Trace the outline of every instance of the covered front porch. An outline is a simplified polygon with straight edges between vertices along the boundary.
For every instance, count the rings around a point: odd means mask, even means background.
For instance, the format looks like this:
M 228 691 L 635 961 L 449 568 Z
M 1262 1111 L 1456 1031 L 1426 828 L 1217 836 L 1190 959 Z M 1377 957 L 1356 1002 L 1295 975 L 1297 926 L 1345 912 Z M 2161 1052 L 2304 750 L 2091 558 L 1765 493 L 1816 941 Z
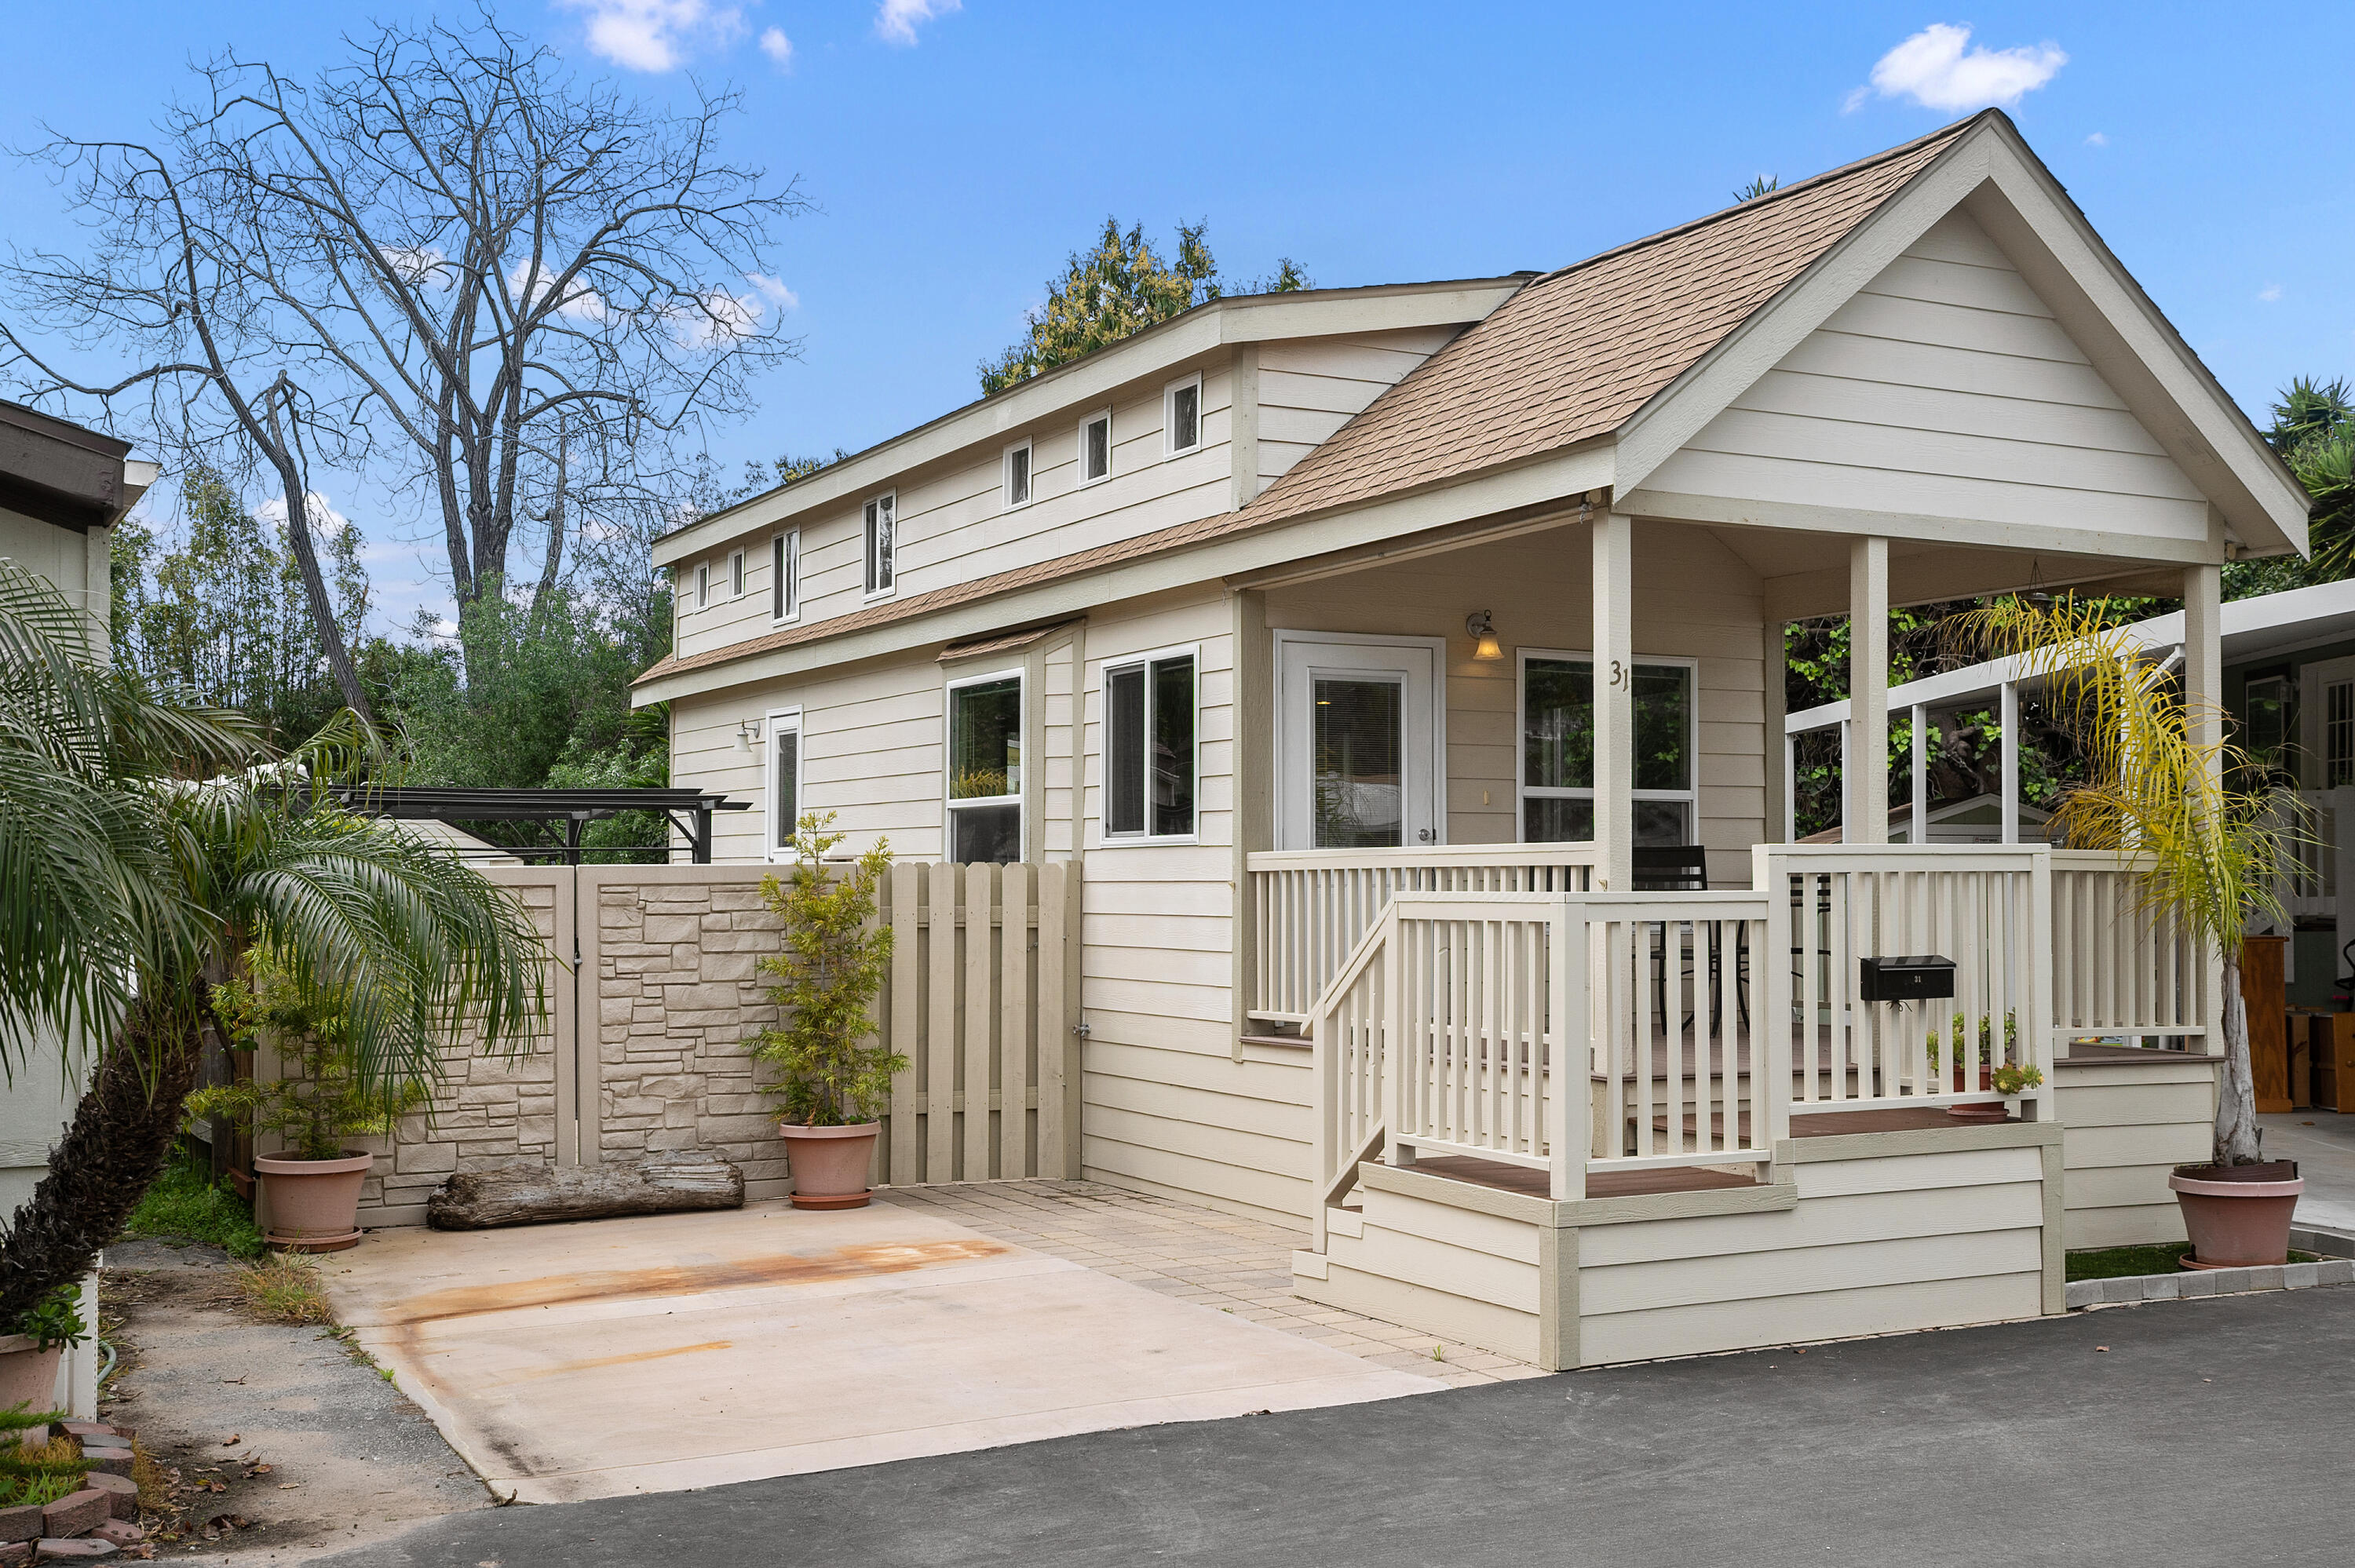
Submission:
M 2093 560 L 1625 516 L 1590 503 L 1577 519 L 1401 559 L 1316 563 L 1252 588 L 1264 629 L 1265 847 L 1245 852 L 1238 1030 L 1245 1048 L 1313 1054 L 1313 1237 L 1295 1261 L 1301 1293 L 1559 1366 L 2060 1310 L 2062 1248 L 2173 1235 L 2165 1170 L 2205 1147 L 2216 997 L 2211 956 L 2142 902 L 2117 856 L 2029 844 L 1889 843 L 1889 751 L 1888 608 L 2061 581 L 2169 583 L 2191 605 L 2183 677 L 2194 694 L 2217 690 L 2216 567 L 2164 561 Z M 1852 618 L 1846 842 L 1792 844 L 1784 800 L 1783 625 L 1846 608 Z M 1915 954 L 1945 960 L 1912 993 L 1886 991 L 1872 960 Z M 2083 1157 L 2083 1214 L 2074 1213 L 2066 1172 Z

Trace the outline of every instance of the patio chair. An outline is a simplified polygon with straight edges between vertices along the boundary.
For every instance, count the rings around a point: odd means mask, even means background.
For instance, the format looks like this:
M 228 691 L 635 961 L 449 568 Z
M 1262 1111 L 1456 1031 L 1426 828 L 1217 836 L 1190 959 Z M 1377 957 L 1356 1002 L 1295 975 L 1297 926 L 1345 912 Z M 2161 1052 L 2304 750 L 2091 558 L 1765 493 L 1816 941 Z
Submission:
M 1639 892 L 1707 891 L 1708 887 L 1706 852 L 1699 845 L 1638 846 L 1634 851 L 1634 890 Z M 1666 959 L 1668 922 L 1656 926 L 1653 939 L 1653 973 L 1656 1014 L 1664 1031 L 1668 1023 Z M 1746 926 L 1737 927 L 1735 965 L 1737 1009 L 1742 1028 L 1748 1029 L 1749 955 Z M 1721 938 L 1713 932 L 1709 946 L 1708 982 L 1713 991 L 1722 981 Z M 1680 969 L 1679 981 L 1691 978 L 1689 963 Z M 1689 1027 L 1693 1014 L 1688 1011 L 1683 1016 L 1683 1026 Z

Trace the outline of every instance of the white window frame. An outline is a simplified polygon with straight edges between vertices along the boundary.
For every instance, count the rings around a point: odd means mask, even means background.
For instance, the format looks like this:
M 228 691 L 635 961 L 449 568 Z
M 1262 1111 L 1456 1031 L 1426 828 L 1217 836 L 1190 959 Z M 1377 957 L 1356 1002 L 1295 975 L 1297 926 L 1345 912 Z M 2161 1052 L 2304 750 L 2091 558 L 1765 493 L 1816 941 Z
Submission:
M 1099 670 L 1097 685 L 1102 727 L 1103 794 L 1099 801 L 1098 822 L 1100 839 L 1105 845 L 1192 844 L 1200 842 L 1201 791 L 1201 758 L 1202 668 L 1199 643 L 1188 643 L 1104 659 Z M 1110 680 L 1116 672 L 1142 668 L 1146 673 L 1145 733 L 1149 741 L 1153 726 L 1153 700 L 1152 664 L 1182 657 L 1193 660 L 1195 830 L 1184 834 L 1156 834 L 1151 830 L 1150 768 L 1146 772 L 1146 828 L 1135 832 L 1114 832 L 1109 829 L 1109 792 L 1112 786 Z
M 698 563 L 695 569 L 694 587 L 694 609 L 699 611 L 709 608 L 710 601 L 710 561 L 705 560 Z
M 1204 403 L 1201 390 L 1203 379 L 1199 372 L 1167 384 L 1164 388 L 1163 404 L 1164 460 L 1201 451 L 1206 444 Z M 1175 419 L 1175 405 L 1178 394 L 1189 387 L 1195 390 L 1195 441 L 1183 449 L 1174 445 Z
M 1595 800 L 1595 788 L 1531 787 L 1527 782 L 1526 731 L 1527 715 L 1527 665 L 1532 660 L 1595 662 L 1591 652 L 1524 647 L 1518 649 L 1512 749 L 1515 789 L 1516 842 L 1528 842 L 1526 802 L 1531 799 Z M 1636 653 L 1630 662 L 1652 666 L 1674 666 L 1688 669 L 1690 680 L 1687 742 L 1691 786 L 1684 790 L 1631 789 L 1631 801 L 1678 801 L 1688 804 L 1692 839 L 1698 843 L 1701 823 L 1700 812 L 1700 660 L 1695 657 Z
M 799 620 L 801 613 L 800 550 L 800 529 L 794 528 L 780 532 L 772 537 L 770 556 L 773 575 L 771 620 L 773 625 L 790 624 Z
M 1026 439 L 1007 445 L 1001 450 L 1001 510 L 1008 512 L 1027 508 L 1035 500 L 1037 493 L 1037 467 L 1032 440 Z M 1017 452 L 1024 454 L 1025 486 L 1023 497 L 1018 501 L 1013 498 L 1013 473 L 1014 459 Z
M 1084 488 L 1107 482 L 1112 474 L 1113 449 L 1113 409 L 1106 408 L 1087 416 L 1080 422 L 1075 449 L 1076 488 Z M 1088 457 L 1088 437 L 1090 429 L 1101 422 L 1105 428 L 1105 471 L 1091 478 L 1087 472 Z
M 1030 760 L 1028 757 L 1029 698 L 1027 667 L 1016 666 L 954 676 L 944 683 L 942 715 L 943 832 L 942 860 L 947 860 L 955 853 L 954 815 L 960 810 L 1014 805 L 1018 811 L 1017 862 L 1027 858 L 1028 823 L 1026 799 Z M 1009 680 L 1018 682 L 1018 732 L 1025 754 L 1023 784 L 1008 796 L 952 800 L 952 771 L 954 762 L 954 694 L 960 688 Z
M 888 490 L 865 499 L 861 505 L 862 555 L 862 582 L 865 601 L 873 602 L 895 596 L 897 588 L 897 547 L 900 541 L 897 527 L 896 490 Z M 890 515 L 890 583 L 876 586 L 879 575 L 877 545 L 877 523 L 882 509 L 888 509 Z
M 729 597 L 731 600 L 743 598 L 747 586 L 746 551 L 738 549 L 729 555 L 726 578 L 729 588 Z
M 798 737 L 793 782 L 797 816 L 805 803 L 804 784 L 806 774 L 806 733 L 803 726 L 803 710 L 799 706 L 768 710 L 763 726 L 763 791 L 766 845 L 763 857 L 772 863 L 792 860 L 791 852 L 776 843 L 779 808 L 776 742 L 780 729 L 789 729 Z

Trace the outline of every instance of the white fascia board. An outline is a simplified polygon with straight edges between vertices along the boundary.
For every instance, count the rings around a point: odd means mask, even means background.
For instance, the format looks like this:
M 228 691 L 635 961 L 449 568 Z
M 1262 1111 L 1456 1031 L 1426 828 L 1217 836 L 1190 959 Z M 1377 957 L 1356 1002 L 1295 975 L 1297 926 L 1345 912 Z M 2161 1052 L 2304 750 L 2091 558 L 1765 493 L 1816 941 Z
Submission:
M 1630 417 L 1618 434 L 1623 492 L 1639 490 L 1646 479 L 1914 243 L 1986 177 L 1986 124 L 1960 137 L 1884 204 Z
M 708 552 L 722 541 L 767 530 L 805 514 L 851 503 L 901 482 L 915 470 L 994 442 L 1066 413 L 1073 418 L 1114 400 L 1122 388 L 1162 379 L 1179 367 L 1232 344 L 1462 324 L 1482 320 L 1528 281 L 1518 277 L 1303 292 L 1300 296 L 1247 296 L 1216 301 L 881 443 L 805 481 L 753 499 L 659 539 L 653 547 L 653 565 L 665 567 Z
M 1492 515 L 1558 503 L 1573 512 L 1586 494 L 1611 483 L 1612 450 L 1605 442 L 1370 505 L 1297 520 L 1171 554 L 1147 556 L 897 621 L 675 674 L 633 688 L 632 705 L 640 706 L 847 665 L 1055 618 L 1076 616 L 1117 601 L 1234 576 Z

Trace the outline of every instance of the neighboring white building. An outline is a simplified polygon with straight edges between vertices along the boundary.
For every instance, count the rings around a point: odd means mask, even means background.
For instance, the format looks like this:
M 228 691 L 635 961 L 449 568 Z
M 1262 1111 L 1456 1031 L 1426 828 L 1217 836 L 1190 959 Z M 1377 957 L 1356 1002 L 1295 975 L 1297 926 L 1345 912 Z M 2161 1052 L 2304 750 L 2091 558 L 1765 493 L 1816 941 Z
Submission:
M 1653 1102 L 1595 1035 L 1593 1107 L 1551 1131 L 1438 1128 L 1439 1088 L 1383 1100 L 1392 1068 L 1301 1028 L 1347 1007 L 1412 889 L 1537 900 L 1500 921 L 1626 923 L 1538 890 L 1640 894 L 1649 869 L 1699 854 L 1718 903 L 1779 931 L 1777 885 L 1916 869 L 1940 886 L 1972 854 L 1974 887 L 2045 885 L 2047 853 L 1870 842 L 1817 852 L 1784 845 L 1782 627 L 1840 610 L 1885 629 L 1887 608 L 2050 583 L 2170 593 L 2193 604 L 2190 683 L 2219 691 L 2215 609 L 2225 559 L 2304 550 L 2306 495 L 2000 113 L 1990 111 L 1902 147 L 1550 273 L 1218 300 L 670 535 L 655 552 L 678 583 L 677 650 L 638 682 L 637 701 L 671 705 L 673 781 L 762 802 L 722 828 L 722 858 L 773 857 L 798 811 L 833 810 L 857 848 L 886 836 L 902 858 L 1084 862 L 1082 1173 L 1312 1230 L 1303 1290 L 1559 1361 L 1757 1341 L 1796 1298 L 1749 1272 L 1725 1287 L 1758 1310 L 1687 1330 L 1614 1300 L 1536 1236 L 1579 1209 L 1519 1209 L 1494 1171 L 1541 1171 L 1537 1192 L 1661 1194 L 1659 1171 L 1744 1164 L 1688 1127 L 1654 1150 Z M 2201 971 L 2179 965 L 2149 1016 L 2093 1019 L 2072 1000 L 2073 948 L 2023 936 L 2023 903 L 1973 940 L 1982 1019 L 2053 1006 L 2051 1027 L 2019 1030 L 2037 1054 L 2087 1033 L 2198 1044 L 2208 1023 Z M 2169 1122 L 2069 1190 L 2075 1242 L 2161 1238 L 2176 1224 L 2162 1178 L 2209 1107 L 2205 1058 L 2169 1051 L 2078 1075 L 2089 1097 L 2152 1060 Z M 1952 1290 L 1873 1276 L 1808 1320 L 1887 1326 L 2030 1313 L 2056 1277 L 2060 1227 L 2030 1218 L 1954 1264 Z M 1931 948 L 1824 948 L 1797 1008 L 1833 1036 L 1830 1099 L 1811 1060 L 1802 1117 L 1936 1087 L 1883 1053 L 1923 1038 L 1856 1001 L 1843 955 Z M 1733 1074 L 1767 1099 L 1725 1123 L 1772 1189 L 1790 1192 L 1780 1087 Z M 1886 750 L 1887 648 L 1859 647 L 1857 745 Z M 1478 1096 L 1538 1094 L 1549 1118 L 1584 1103 L 1522 1057 L 1511 1085 L 1481 1077 Z M 1453 1073 L 1493 1074 L 1507 1039 L 1457 1020 Z M 1790 967 L 1739 962 L 1744 1033 Z M 1459 998 L 1390 992 L 1421 1041 Z M 1887 780 L 1851 775 L 1859 821 L 1887 822 Z M 1636 968 L 1620 999 L 1662 985 L 1657 920 Z M 1359 1157 L 1378 1149 L 1390 1165 L 1455 1161 L 1359 1185 Z M 1391 1206 L 1420 1240 L 1382 1243 L 1363 1203 Z
M 0 402 L 0 555 L 42 573 L 96 620 L 102 641 L 111 611 L 110 533 L 156 476 L 155 464 L 129 459 L 129 444 L 17 405 Z M 47 1169 L 47 1156 L 78 1102 L 79 1093 L 53 1044 L 33 1053 L 31 1063 L 0 1093 L 0 1210 L 11 1214 L 31 1193 Z M 87 1347 L 64 1363 L 59 1394 L 79 1415 L 95 1414 L 95 1357 Z M 85 1318 L 96 1324 L 95 1282 L 85 1290 Z

